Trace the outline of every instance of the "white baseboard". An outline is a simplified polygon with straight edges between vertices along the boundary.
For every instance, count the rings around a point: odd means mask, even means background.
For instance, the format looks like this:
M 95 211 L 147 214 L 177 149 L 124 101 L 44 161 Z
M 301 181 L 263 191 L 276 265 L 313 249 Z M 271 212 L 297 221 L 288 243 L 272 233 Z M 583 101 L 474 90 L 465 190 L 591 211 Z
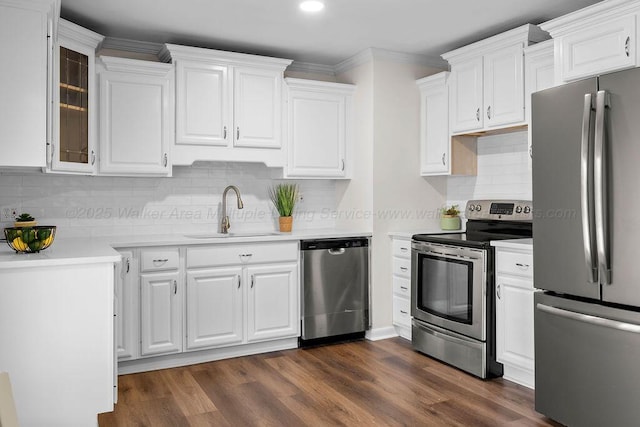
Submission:
M 387 326 L 389 327 L 376 328 L 366 331 L 365 336 L 367 340 L 375 341 L 385 339 L 396 337 L 398 336 L 398 334 L 393 326 Z

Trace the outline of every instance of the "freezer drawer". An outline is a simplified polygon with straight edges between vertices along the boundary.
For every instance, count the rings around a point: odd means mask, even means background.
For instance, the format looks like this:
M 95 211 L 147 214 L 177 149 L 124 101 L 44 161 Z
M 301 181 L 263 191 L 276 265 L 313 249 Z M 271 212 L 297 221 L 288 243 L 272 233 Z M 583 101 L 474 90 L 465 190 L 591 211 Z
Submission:
M 640 417 L 640 313 L 556 297 L 548 294 L 538 293 L 534 297 L 535 311 L 535 408 L 539 412 L 568 426 L 637 426 Z

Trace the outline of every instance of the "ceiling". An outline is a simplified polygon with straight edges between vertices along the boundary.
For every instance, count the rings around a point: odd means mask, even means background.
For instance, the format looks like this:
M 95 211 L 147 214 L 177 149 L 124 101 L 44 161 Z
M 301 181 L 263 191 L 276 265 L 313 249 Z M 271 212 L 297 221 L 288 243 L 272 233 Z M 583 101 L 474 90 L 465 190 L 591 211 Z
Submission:
M 316 15 L 309 15 L 299 10 L 297 0 L 61 0 L 62 17 L 107 36 L 158 43 L 176 43 L 281 57 L 297 61 L 333 66 L 370 47 L 405 53 L 437 57 L 445 52 L 527 23 L 537 24 L 598 2 L 597 0 L 444 0 L 325 0 L 325 10 Z

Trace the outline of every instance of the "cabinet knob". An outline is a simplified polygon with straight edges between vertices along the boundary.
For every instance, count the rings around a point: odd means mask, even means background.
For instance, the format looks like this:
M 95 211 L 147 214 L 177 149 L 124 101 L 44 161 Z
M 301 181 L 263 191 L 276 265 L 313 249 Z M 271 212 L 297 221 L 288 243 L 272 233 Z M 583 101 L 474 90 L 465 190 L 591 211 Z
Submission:
M 630 55 L 630 36 L 627 36 L 626 40 L 625 41 L 625 53 L 628 58 Z
M 491 106 L 488 106 L 487 109 L 487 118 L 490 119 L 491 119 Z

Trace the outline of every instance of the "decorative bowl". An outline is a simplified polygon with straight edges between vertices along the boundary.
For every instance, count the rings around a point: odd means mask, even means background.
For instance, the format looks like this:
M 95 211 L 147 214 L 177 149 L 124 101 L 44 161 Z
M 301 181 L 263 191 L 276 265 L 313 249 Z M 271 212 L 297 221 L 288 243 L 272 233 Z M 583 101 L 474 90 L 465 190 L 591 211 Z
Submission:
M 36 253 L 49 247 L 53 242 L 56 230 L 56 226 L 36 226 L 32 227 L 12 227 L 4 228 L 4 233 L 7 240 L 7 244 L 17 253 Z

